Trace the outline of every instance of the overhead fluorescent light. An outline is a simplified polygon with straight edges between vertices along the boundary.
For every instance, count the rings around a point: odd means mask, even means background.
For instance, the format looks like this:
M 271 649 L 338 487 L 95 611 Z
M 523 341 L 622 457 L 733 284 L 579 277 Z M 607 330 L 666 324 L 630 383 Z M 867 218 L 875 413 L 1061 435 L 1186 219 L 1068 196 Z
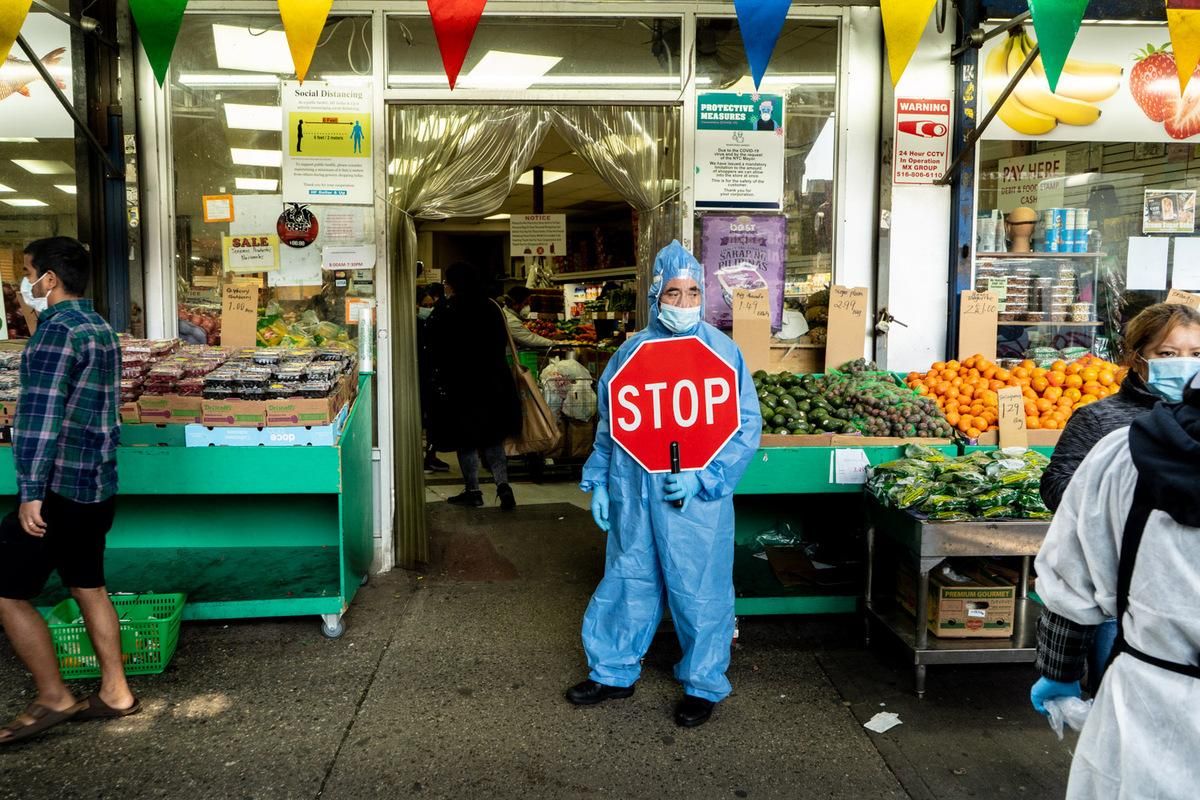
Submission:
M 4 184 L 0 184 L 0 193 L 4 193 L 15 192 L 14 189 Z
M 27 137 L 0 137 L 0 143 L 4 144 L 17 143 L 38 143 L 37 138 Z
M 241 148 L 231 148 L 231 159 L 234 164 L 246 166 L 277 167 L 282 166 L 282 150 L 247 149 Z
M 280 81 L 277 77 L 240 73 L 187 73 L 180 76 L 179 83 L 190 88 L 276 88 L 280 85 Z
M 74 172 L 74 168 L 62 161 L 13 159 L 12 162 L 28 172 L 39 175 L 58 174 L 68 174 Z
M 245 26 L 233 26 L 214 24 L 212 28 L 216 55 L 219 68 L 271 73 L 291 74 L 295 69 L 284 31 L 249 28 Z
M 46 207 L 48 204 L 42 201 L 34 199 L 4 199 L 0 201 L 14 207 Z
M 73 184 L 55 184 L 55 188 L 70 195 L 77 195 L 77 186 Z
M 481 83 L 471 83 L 466 75 L 459 83 L 459 88 L 522 90 L 532 88 L 561 87 L 594 87 L 677 88 L 680 84 L 679 76 L 637 75 L 543 75 L 529 80 L 508 80 L 498 75 L 495 82 Z M 425 75 L 389 74 L 388 79 L 389 85 L 400 86 L 447 87 L 445 75 L 430 73 Z M 697 78 L 697 84 L 707 85 L 712 83 L 711 78 Z M 478 65 L 472 72 L 478 71 Z
M 257 191 L 274 192 L 277 190 L 279 182 L 277 179 L 270 179 L 248 178 L 239 177 L 235 179 L 236 189 L 246 191 Z
M 487 221 L 492 221 L 509 220 L 512 216 L 508 213 L 498 213 L 484 218 L 486 222 Z
M 231 129 L 263 131 L 282 131 L 283 127 L 282 116 L 282 110 L 280 106 L 250 105 L 231 103 L 225 103 L 224 108 L 227 127 Z
M 542 182 L 545 186 L 571 176 L 574 173 L 544 170 Z M 520 176 L 517 182 L 517 185 L 534 186 L 534 174 L 533 170 L 529 170 Z
M 525 90 L 537 82 L 561 61 L 561 57 L 535 55 L 495 50 L 489 50 L 471 71 L 463 77 L 460 83 L 464 88 Z

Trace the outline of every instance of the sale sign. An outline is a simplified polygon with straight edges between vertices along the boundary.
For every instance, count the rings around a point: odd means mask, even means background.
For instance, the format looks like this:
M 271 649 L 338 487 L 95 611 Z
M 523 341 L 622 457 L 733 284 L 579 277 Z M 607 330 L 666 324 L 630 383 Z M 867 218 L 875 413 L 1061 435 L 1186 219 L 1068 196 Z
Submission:
M 893 183 L 897 185 L 933 185 L 946 171 L 949 161 L 952 102 L 947 99 L 913 98 L 897 98 L 896 104 L 893 166 L 894 170 Z
M 611 378 L 608 389 L 610 432 L 614 441 L 649 473 L 671 472 L 671 445 L 678 442 L 681 470 L 703 470 L 738 431 L 741 424 L 737 370 L 696 336 L 642 342 Z
M 274 234 L 265 234 L 261 235 L 249 235 L 223 236 L 223 254 L 224 268 L 226 272 L 266 272 L 278 270 L 280 265 L 279 252 L 280 238 Z

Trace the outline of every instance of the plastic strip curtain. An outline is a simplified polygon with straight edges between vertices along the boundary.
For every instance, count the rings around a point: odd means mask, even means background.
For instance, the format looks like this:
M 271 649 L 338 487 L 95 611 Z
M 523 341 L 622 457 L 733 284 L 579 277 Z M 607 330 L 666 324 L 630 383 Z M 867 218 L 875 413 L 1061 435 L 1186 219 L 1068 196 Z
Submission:
M 638 211 L 638 323 L 641 328 L 647 324 L 647 290 L 655 253 L 678 235 L 677 199 L 680 185 L 679 176 L 680 118 L 678 109 L 670 107 L 610 106 L 577 106 L 549 110 L 557 130 L 583 160 L 610 186 Z
M 395 376 L 417 376 L 415 295 L 417 248 L 416 219 L 444 219 L 454 217 L 481 217 L 496 213 L 532 160 L 550 127 L 545 111 L 536 107 L 448 106 L 394 106 L 390 112 L 391 159 L 388 168 L 388 202 L 396 235 L 398 273 L 391 282 L 392 336 L 392 365 Z M 419 382 L 402 378 L 394 381 L 393 445 L 396 492 L 394 530 L 397 565 L 410 568 L 429 561 L 429 545 L 426 526 Z

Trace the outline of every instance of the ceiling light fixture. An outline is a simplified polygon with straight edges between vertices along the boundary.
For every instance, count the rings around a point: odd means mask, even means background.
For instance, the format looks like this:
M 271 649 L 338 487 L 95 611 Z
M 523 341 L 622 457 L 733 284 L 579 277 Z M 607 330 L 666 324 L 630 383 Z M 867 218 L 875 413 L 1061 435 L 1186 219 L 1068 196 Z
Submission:
M 511 219 L 511 215 L 508 213 L 498 213 L 490 216 L 484 217 L 485 221 L 498 221 L 507 220 Z
M 213 24 L 212 29 L 218 67 L 222 69 L 237 69 L 255 72 L 290 74 L 294 72 L 294 64 L 284 30 L 255 29 L 244 26 Z
M 0 193 L 4 193 L 15 192 L 15 189 L 3 184 L 0 184 Z
M 63 161 L 39 160 L 13 159 L 12 162 L 28 172 L 39 175 L 62 174 L 69 174 L 75 171 L 72 167 Z
M 281 167 L 283 155 L 281 150 L 246 149 L 242 148 L 231 148 L 231 159 L 234 164 L 245 166 L 274 167 Z
M 0 137 L 0 144 L 35 144 L 39 142 L 36 138 L 28 137 Z
M 574 173 L 545 170 L 544 169 L 542 179 L 543 186 L 547 185 L 572 176 Z M 530 186 L 534 186 L 534 172 L 531 169 L 520 176 L 517 182 L 518 185 Z
M 225 103 L 224 108 L 227 128 L 231 129 L 280 132 L 283 128 L 282 111 L 281 106 L 250 105 L 231 103 Z
M 73 184 L 54 184 L 55 188 L 69 195 L 77 195 L 77 186 Z
M 462 78 L 460 84 L 463 88 L 524 90 L 537 83 L 563 59 L 555 56 L 543 56 L 495 50 L 489 50 L 480 60 L 469 73 Z
M 280 84 L 280 79 L 276 77 L 241 73 L 185 73 L 180 76 L 179 81 L 180 85 L 198 89 L 205 88 L 277 88 Z
M 42 201 L 34 199 L 19 199 L 4 199 L 0 201 L 14 207 L 46 207 L 48 204 Z
M 280 181 L 273 179 L 247 178 L 239 177 L 235 179 L 235 185 L 238 190 L 247 191 L 253 191 L 276 192 Z

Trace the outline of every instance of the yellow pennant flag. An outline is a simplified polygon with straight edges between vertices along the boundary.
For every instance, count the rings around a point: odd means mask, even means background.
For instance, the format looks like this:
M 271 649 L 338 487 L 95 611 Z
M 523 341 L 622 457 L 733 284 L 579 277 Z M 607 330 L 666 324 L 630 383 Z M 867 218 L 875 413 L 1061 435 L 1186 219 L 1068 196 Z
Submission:
M 32 4 L 32 0 L 0 0 L 0 66 L 5 61 L 20 31 Z
M 937 0 L 881 0 L 881 12 L 891 74 L 894 88 L 898 83 L 917 47 Z
M 1181 94 L 1186 92 L 1188 84 L 1200 62 L 1200 3 L 1195 0 L 1168 0 L 1166 12 L 1172 46 L 1180 83 Z
M 324 28 L 333 0 L 278 0 L 279 8 L 298 80 L 303 82 L 311 64 L 312 58 Z

